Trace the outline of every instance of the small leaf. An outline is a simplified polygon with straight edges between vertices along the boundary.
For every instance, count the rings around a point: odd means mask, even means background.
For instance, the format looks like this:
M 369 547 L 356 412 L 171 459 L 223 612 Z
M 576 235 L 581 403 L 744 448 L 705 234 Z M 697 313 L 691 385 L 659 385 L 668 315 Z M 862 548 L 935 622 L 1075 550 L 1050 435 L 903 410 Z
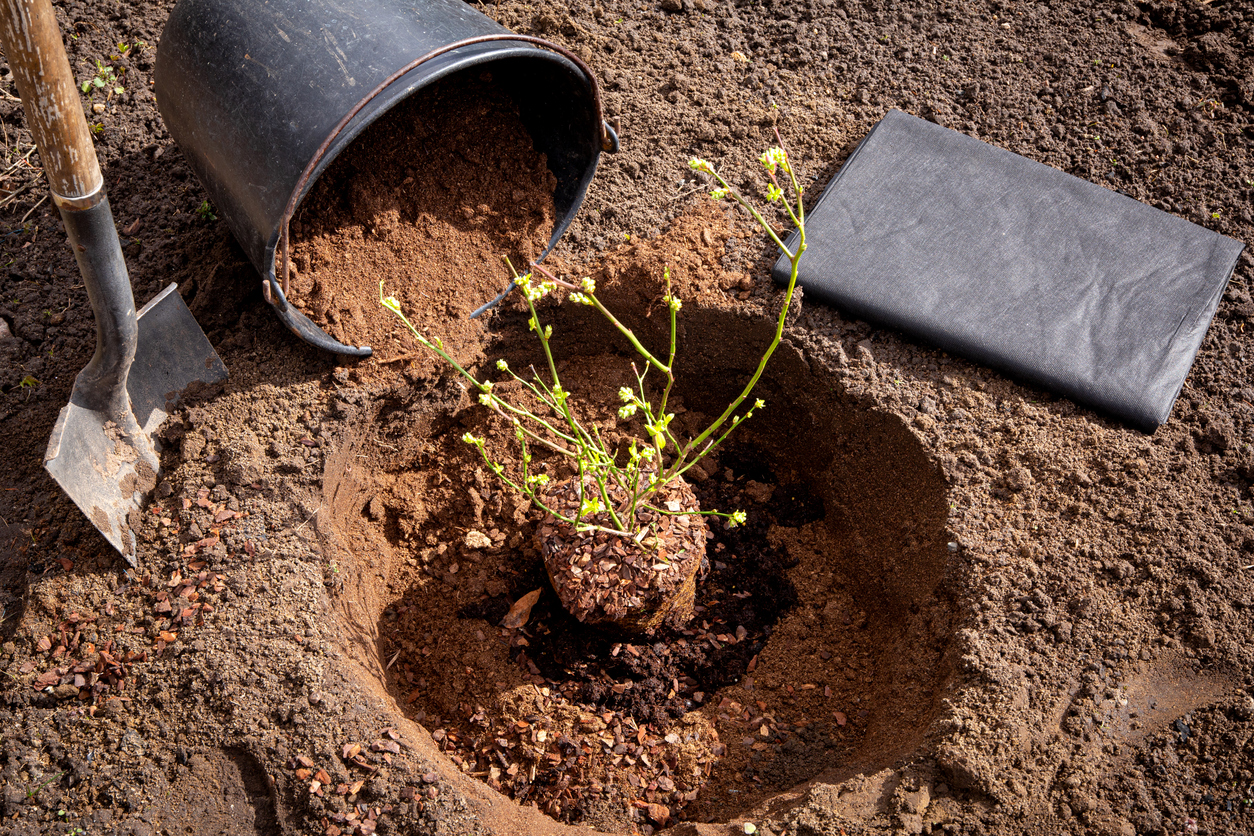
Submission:
M 538 588 L 519 598 L 512 606 L 502 621 L 502 626 L 511 629 L 518 629 L 525 625 L 529 619 L 531 611 L 541 595 L 542 589 Z

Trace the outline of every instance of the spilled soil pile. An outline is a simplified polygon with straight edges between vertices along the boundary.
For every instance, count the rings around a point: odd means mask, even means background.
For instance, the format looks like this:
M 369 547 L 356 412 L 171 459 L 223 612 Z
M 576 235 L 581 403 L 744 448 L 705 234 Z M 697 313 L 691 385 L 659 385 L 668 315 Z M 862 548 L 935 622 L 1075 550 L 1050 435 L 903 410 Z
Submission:
M 433 362 L 394 316 L 379 304 L 379 283 L 400 302 L 407 316 L 425 335 L 442 339 L 463 362 L 473 356 L 484 329 L 470 314 L 503 292 L 512 279 L 506 258 L 522 273 L 544 250 L 555 223 L 553 193 L 556 183 L 543 155 L 537 152 L 512 100 L 494 83 L 490 72 L 463 72 L 432 84 L 398 106 L 364 132 L 319 179 L 292 222 L 292 301 L 335 338 L 348 345 L 370 345 L 382 361 L 413 357 L 419 369 L 430 369 Z

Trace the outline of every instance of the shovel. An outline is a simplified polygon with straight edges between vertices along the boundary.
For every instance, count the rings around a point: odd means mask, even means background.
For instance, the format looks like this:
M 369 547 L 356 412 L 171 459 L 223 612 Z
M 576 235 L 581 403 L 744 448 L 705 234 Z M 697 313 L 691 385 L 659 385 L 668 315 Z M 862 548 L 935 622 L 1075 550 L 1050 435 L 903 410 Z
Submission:
M 45 466 L 64 491 L 130 564 L 136 566 L 136 535 L 141 501 L 156 484 L 159 462 L 150 434 L 164 421 L 185 389 L 195 382 L 209 383 L 226 378 L 227 371 L 172 283 L 136 315 L 131 287 L 99 166 L 50 0 L 0 0 L 0 39 L 20 92 L 26 116 L 86 287 L 96 322 L 96 351 L 88 364 L 77 376 L 68 405 L 61 410 L 46 451 Z

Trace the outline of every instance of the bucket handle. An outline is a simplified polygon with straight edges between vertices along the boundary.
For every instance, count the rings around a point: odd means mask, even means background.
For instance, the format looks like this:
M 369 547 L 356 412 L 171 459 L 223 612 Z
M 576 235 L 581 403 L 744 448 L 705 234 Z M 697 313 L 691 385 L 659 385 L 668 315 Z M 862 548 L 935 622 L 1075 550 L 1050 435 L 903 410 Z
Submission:
M 415 59 L 393 73 L 371 91 L 346 114 L 324 140 L 306 166 L 292 192 L 281 219 L 280 240 L 282 271 L 281 291 L 276 301 L 272 292 L 270 278 L 263 278 L 263 295 L 268 304 L 275 305 L 277 301 L 285 309 L 289 290 L 290 265 L 289 226 L 299 200 L 309 179 L 330 146 L 362 109 L 398 79 L 424 63 L 458 48 L 493 41 L 517 41 L 531 44 L 556 53 L 570 60 L 589 80 L 595 109 L 601 125 L 601 147 L 604 152 L 616 152 L 620 149 L 618 136 L 605 121 L 600 90 L 596 77 L 589 66 L 578 56 L 564 47 L 538 37 L 508 33 L 500 33 L 474 37 L 448 44 Z

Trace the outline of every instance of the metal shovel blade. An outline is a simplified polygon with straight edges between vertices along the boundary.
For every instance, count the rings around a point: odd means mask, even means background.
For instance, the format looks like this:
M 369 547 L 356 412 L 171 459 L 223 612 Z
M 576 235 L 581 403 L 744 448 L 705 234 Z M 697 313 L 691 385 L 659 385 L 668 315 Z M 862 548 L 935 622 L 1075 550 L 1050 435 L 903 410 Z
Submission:
M 152 463 L 106 414 L 79 405 L 72 401 L 61 410 L 45 455 L 45 467 L 66 493 L 132 566 L 136 566 L 136 530 L 141 503 L 156 482 L 157 473 Z M 197 383 L 209 384 L 226 378 L 228 372 L 172 283 L 139 312 L 137 351 L 126 382 L 132 410 L 144 436 L 149 436 L 169 415 L 188 386 Z

